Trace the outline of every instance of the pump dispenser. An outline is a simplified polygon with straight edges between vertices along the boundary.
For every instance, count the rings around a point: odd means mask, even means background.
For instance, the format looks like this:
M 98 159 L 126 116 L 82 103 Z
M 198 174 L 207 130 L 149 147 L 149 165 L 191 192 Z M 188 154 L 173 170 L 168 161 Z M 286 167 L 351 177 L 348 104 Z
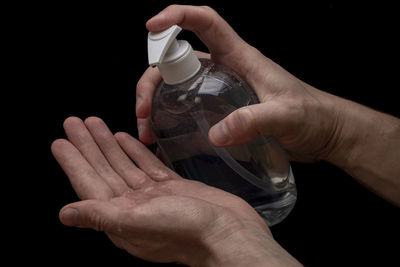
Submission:
M 197 73 L 201 66 L 200 62 L 196 56 L 190 44 L 186 41 L 177 41 L 176 37 L 182 29 L 179 26 L 175 25 L 164 31 L 159 33 L 148 33 L 148 51 L 149 65 L 158 67 L 166 84 L 176 84 L 181 83 L 189 79 Z
M 208 141 L 208 132 L 210 127 L 237 109 L 244 106 L 259 103 L 257 97 L 249 86 L 236 74 L 225 67 L 206 59 L 198 59 L 188 41 L 175 40 L 181 29 L 176 24 L 162 32 L 148 34 L 148 51 L 149 65 L 158 67 L 163 80 L 156 89 L 153 98 L 151 119 L 153 131 L 159 148 L 166 163 L 184 178 L 197 180 L 232 193 L 246 200 L 261 216 L 270 226 L 280 222 L 290 213 L 296 201 L 297 194 L 293 174 L 284 151 L 273 136 L 260 136 L 245 144 L 226 147 L 215 147 Z

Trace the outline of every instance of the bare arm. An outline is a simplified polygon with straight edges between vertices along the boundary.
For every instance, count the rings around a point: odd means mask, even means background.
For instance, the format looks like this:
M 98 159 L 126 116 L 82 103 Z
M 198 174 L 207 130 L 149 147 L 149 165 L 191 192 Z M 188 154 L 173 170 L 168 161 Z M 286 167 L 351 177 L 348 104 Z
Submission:
M 340 167 L 366 187 L 395 205 L 400 206 L 400 119 L 387 114 L 376 111 L 348 100 L 337 98 L 335 105 L 341 119 L 336 131 L 336 143 L 331 152 L 325 159 L 330 162 Z

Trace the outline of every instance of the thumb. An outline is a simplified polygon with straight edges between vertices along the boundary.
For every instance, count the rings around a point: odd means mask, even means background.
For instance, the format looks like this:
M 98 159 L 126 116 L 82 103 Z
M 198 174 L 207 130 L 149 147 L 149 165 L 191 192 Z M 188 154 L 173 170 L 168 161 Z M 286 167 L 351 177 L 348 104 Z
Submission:
M 285 132 L 289 121 L 287 118 L 289 117 L 288 110 L 283 108 L 282 105 L 278 105 L 273 103 L 262 103 L 243 107 L 234 111 L 210 129 L 209 134 L 209 139 L 212 144 L 216 146 L 224 146 L 242 144 L 250 141 L 260 135 L 272 135 L 278 138 L 282 132 Z
M 86 200 L 70 204 L 62 208 L 60 212 L 59 217 L 61 221 L 64 225 L 71 226 L 86 228 L 90 228 L 99 231 L 112 231 L 118 229 L 118 215 L 119 209 L 115 206 L 108 202 L 99 200 Z

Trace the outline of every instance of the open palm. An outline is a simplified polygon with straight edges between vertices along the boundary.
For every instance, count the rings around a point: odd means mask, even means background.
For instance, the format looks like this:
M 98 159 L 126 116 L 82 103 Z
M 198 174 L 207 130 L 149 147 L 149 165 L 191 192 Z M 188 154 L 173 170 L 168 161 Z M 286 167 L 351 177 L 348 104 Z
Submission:
M 55 157 L 69 178 L 74 189 L 82 201 L 67 205 L 60 211 L 60 220 L 67 225 L 91 228 L 105 232 L 116 245 L 134 255 L 151 261 L 164 262 L 176 261 L 185 263 L 200 257 L 205 258 L 209 252 L 209 244 L 215 247 L 241 232 L 254 231 L 264 238 L 273 240 L 268 228 L 259 215 L 243 200 L 231 194 L 196 181 L 185 180 L 168 168 L 141 143 L 126 133 L 118 133 L 113 135 L 102 120 L 93 116 L 84 121 L 75 117 L 70 117 L 63 124 L 69 140 L 59 139 L 52 144 L 52 151 Z

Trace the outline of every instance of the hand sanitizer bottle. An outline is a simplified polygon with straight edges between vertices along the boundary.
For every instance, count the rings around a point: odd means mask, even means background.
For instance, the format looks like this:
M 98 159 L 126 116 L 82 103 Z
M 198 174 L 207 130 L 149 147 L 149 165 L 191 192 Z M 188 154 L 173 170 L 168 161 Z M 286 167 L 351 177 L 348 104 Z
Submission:
M 188 42 L 175 39 L 181 28 L 175 25 L 162 32 L 148 34 L 148 49 L 149 65 L 158 67 L 163 79 L 154 94 L 153 99 L 151 119 L 158 146 L 166 163 L 174 170 L 184 178 L 197 180 L 232 193 L 246 200 L 261 216 L 270 226 L 282 221 L 291 211 L 296 201 L 297 194 L 293 175 L 288 161 L 283 149 L 272 136 L 261 136 L 245 144 L 226 147 L 215 147 L 208 141 L 208 132 L 211 126 L 215 124 L 235 110 L 243 106 L 259 103 L 257 97 L 249 86 L 237 75 L 228 69 L 209 60 L 197 58 Z

